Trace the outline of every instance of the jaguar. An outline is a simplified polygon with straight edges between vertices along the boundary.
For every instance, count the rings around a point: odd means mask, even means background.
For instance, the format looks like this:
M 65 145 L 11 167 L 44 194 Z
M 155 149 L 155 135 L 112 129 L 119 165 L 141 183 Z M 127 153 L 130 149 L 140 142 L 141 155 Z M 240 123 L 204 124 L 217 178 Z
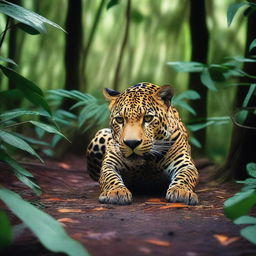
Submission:
M 159 86 L 147 82 L 143 82 L 132 86 L 121 93 L 115 90 L 106 88 L 102 92 L 109 103 L 110 117 L 110 128 L 105 128 L 98 131 L 88 146 L 86 155 L 87 159 L 87 169 L 91 178 L 99 182 L 101 191 L 99 198 L 99 203 L 126 205 L 132 203 L 132 193 L 140 192 L 149 193 L 155 191 L 164 191 L 167 202 L 179 202 L 195 206 L 198 202 L 198 197 L 194 190 L 198 180 L 198 172 L 191 155 L 191 147 L 189 141 L 189 134 L 176 109 L 171 103 L 173 95 L 173 88 L 169 85 Z

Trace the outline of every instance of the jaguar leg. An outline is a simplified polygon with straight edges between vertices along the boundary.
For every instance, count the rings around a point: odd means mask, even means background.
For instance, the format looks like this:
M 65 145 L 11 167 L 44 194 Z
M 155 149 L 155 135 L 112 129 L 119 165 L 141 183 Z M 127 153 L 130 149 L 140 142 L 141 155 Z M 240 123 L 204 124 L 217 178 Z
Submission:
M 169 152 L 168 157 L 166 160 L 165 165 L 166 166 L 165 171 L 168 177 L 170 184 L 167 191 L 166 196 L 167 201 L 172 202 L 179 202 L 184 203 L 190 205 L 194 205 L 198 204 L 198 198 L 194 190 L 198 180 L 198 172 L 191 157 L 190 152 L 190 146 L 186 143 L 179 140 L 175 142 L 176 146 L 172 147 Z
M 99 182 L 100 183 L 101 191 L 102 191 L 99 198 L 100 203 L 125 205 L 130 204 L 131 204 L 132 200 L 132 195 L 130 191 L 125 186 L 121 176 L 118 172 L 122 166 L 122 164 L 118 156 L 113 153 L 109 152 L 108 152 L 105 157 L 103 161 Z

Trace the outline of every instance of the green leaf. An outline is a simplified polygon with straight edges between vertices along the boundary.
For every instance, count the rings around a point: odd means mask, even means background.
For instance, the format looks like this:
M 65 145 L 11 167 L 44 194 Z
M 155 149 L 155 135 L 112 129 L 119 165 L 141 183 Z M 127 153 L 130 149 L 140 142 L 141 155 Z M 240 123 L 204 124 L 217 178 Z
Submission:
M 177 102 L 173 105 L 178 106 L 179 106 L 185 109 L 191 113 L 191 114 L 196 115 L 196 111 L 187 103 L 183 101 L 179 101 Z
M 45 114 L 44 114 L 40 112 L 34 111 L 19 110 L 15 110 L 13 111 L 9 111 L 2 114 L 0 114 L 0 120 L 5 121 L 11 120 L 21 116 L 29 115 L 42 116 L 50 116 Z
M 224 212 L 227 217 L 233 220 L 241 216 L 246 215 L 249 211 L 256 203 L 256 191 L 252 189 L 244 192 L 240 192 L 236 194 L 232 197 L 228 199 L 224 202 Z
M 174 97 L 172 100 L 173 101 L 177 102 L 177 101 L 185 99 L 194 100 L 200 99 L 200 97 L 201 97 L 199 93 L 194 90 L 187 90 L 183 92 Z
M 49 133 L 57 134 L 58 135 L 64 138 L 69 141 L 68 138 L 64 137 L 66 136 L 60 132 L 55 128 L 49 125 L 47 125 L 43 123 L 36 121 L 27 121 L 30 123 L 36 126 Z
M 198 148 L 202 148 L 202 145 L 199 140 L 198 140 L 194 137 L 192 136 L 191 135 L 189 140 L 192 145 Z
M 214 124 L 216 122 L 212 121 L 206 121 L 208 122 L 193 124 L 188 124 L 187 127 L 189 130 L 194 132 L 205 128 L 210 125 Z
M 42 90 L 31 81 L 25 78 L 13 70 L 2 65 L 0 65 L 0 68 L 7 77 L 14 82 L 15 85 L 26 98 L 31 102 L 37 106 L 41 106 L 42 107 L 52 116 L 51 111 L 49 106 L 44 97 Z
M 28 143 L 42 146 L 49 146 L 49 143 L 48 143 L 44 141 L 35 139 L 21 134 L 15 133 L 13 134 L 15 135 L 28 142 Z
M 249 241 L 254 244 L 256 244 L 256 225 L 252 225 L 254 226 L 249 226 L 245 228 L 240 231 L 240 234 Z
M 19 180 L 29 187 L 38 195 L 42 194 L 41 193 L 41 189 L 40 187 L 36 182 L 34 176 L 24 168 L 17 162 L 13 159 L 4 151 L 0 149 L 0 160 L 10 165 L 13 169 L 12 169 Z
M 246 166 L 247 173 L 251 176 L 251 177 L 256 178 L 256 163 L 250 162 L 252 163 L 248 163 Z M 256 184 L 256 179 L 255 182 Z
M 251 216 L 245 215 L 246 216 L 242 216 L 236 219 L 235 219 L 234 223 L 237 224 L 256 224 L 256 218 Z
M 17 65 L 12 59 L 8 58 L 7 58 L 0 56 L 0 60 L 1 62 L 10 63 L 17 66 Z
M 119 4 L 119 0 L 109 0 L 109 1 L 106 8 L 107 10 L 113 7 L 118 4 Z
M 23 94 L 19 91 L 21 90 L 16 89 L 13 89 L 9 90 L 1 91 L 0 94 L 1 103 L 5 101 L 12 100 L 12 101 L 19 100 L 23 98 Z
M 78 242 L 70 238 L 60 223 L 50 216 L 32 205 L 24 200 L 17 194 L 7 189 L 0 187 L 0 197 L 12 212 L 27 225 L 45 247 L 51 251 L 56 252 L 62 252 L 67 254 L 71 256 L 88 256 L 89 254 L 82 245 Z
M 243 2 L 241 3 L 236 3 L 232 4 L 228 7 L 227 14 L 227 22 L 228 26 L 230 26 L 232 22 L 235 15 L 239 9 L 240 8 L 245 5 L 249 5 L 248 2 Z
M 0 131 L 0 140 L 1 140 L 7 144 L 8 144 L 12 146 L 27 152 L 32 155 L 35 156 L 43 162 L 43 161 L 41 158 L 33 149 L 28 143 L 16 136 L 8 132 L 1 130 Z
M 254 39 L 251 43 L 249 47 L 249 52 L 254 48 L 256 47 L 256 39 Z
M 1 211 L 0 212 L 0 246 L 0 250 L 10 245 L 12 240 L 13 235 L 12 234 L 12 230 L 10 222 L 5 212 Z
M 234 61 L 241 62 L 256 62 L 256 59 L 242 57 L 240 56 L 237 56 L 233 57 L 226 57 L 229 59 L 236 60 Z
M 242 106 L 243 108 L 247 107 L 248 104 L 255 90 L 256 86 L 256 84 L 251 84 L 251 85 L 243 102 Z
M 235 114 L 235 121 L 239 123 L 239 124 L 243 124 L 245 121 L 249 113 L 249 111 L 247 110 L 241 110 Z
M 31 27 L 36 30 L 40 33 L 45 33 L 46 29 L 44 25 L 45 23 L 62 30 L 62 31 L 66 31 L 57 24 L 49 20 L 38 14 L 15 4 L 8 2 L 4 0 L 0 0 L 0 13 L 2 13 L 15 19 Z
M 179 72 L 201 72 L 204 68 L 205 65 L 201 63 L 197 62 L 183 62 L 179 61 L 181 62 L 167 62 L 166 64 L 170 66 L 176 71 Z
M 211 77 L 208 69 L 206 68 L 204 68 L 203 71 L 200 76 L 201 80 L 202 83 L 209 89 L 213 91 L 217 91 L 217 89 Z
M 37 35 L 41 33 L 36 29 L 35 29 L 32 27 L 23 23 L 18 23 L 17 22 L 16 27 L 27 33 L 31 35 Z

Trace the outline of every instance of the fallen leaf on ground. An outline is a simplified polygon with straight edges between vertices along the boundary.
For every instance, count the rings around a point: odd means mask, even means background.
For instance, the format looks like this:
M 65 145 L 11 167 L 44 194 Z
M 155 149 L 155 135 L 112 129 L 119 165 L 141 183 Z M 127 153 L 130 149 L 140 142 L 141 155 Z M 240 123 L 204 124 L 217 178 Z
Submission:
M 186 205 L 181 203 L 171 203 L 169 204 L 168 204 L 159 208 L 159 209 L 163 209 L 176 208 L 183 208 L 192 207 L 190 205 Z
M 57 163 L 58 166 L 64 168 L 64 169 L 68 169 L 72 167 L 69 165 L 70 164 L 59 162 L 61 163 Z
M 94 211 L 103 211 L 108 209 L 104 207 L 97 207 L 92 209 Z
M 221 245 L 226 246 L 240 239 L 240 237 L 229 237 L 225 235 L 221 234 L 214 234 L 213 237 L 216 238 Z
M 63 222 L 74 223 L 80 223 L 80 221 L 71 219 L 72 218 L 62 218 L 58 219 L 59 222 Z
M 75 234 L 71 234 L 71 237 L 77 240 L 77 239 L 81 239 L 83 236 L 83 234 L 81 233 L 73 233 Z
M 82 210 L 80 209 L 68 209 L 62 208 L 64 209 L 57 209 L 58 212 L 65 213 L 75 213 L 82 212 Z
M 170 242 L 154 239 L 148 239 L 146 240 L 145 241 L 145 242 L 156 245 L 166 247 L 170 246 L 171 244 Z
M 152 198 L 148 199 L 148 202 L 162 202 L 162 199 L 160 198 Z
M 43 200 L 46 201 L 60 201 L 64 199 L 56 198 L 47 198 Z

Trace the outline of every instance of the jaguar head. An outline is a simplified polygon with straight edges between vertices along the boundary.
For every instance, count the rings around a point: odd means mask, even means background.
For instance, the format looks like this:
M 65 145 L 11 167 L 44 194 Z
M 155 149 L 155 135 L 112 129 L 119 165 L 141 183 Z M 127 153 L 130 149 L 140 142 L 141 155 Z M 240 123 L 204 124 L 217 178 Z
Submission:
M 126 158 L 137 156 L 141 157 L 152 154 L 153 155 L 159 153 L 158 145 L 163 145 L 167 141 L 170 136 L 168 121 L 168 110 L 170 106 L 170 101 L 173 95 L 173 90 L 171 86 L 167 85 L 160 87 L 150 83 L 140 83 L 129 88 L 122 93 L 116 91 L 111 89 L 104 89 L 104 96 L 109 102 L 109 108 L 111 113 L 110 120 L 110 125 L 113 135 L 115 148 Z

